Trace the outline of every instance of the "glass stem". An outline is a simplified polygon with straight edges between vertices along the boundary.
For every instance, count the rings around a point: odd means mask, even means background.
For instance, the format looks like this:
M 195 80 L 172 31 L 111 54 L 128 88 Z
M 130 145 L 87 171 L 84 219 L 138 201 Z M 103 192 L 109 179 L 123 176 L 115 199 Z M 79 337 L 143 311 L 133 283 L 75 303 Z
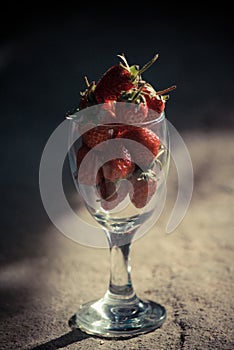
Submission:
M 134 233 L 127 233 L 121 234 L 107 231 L 107 237 L 109 242 L 110 256 L 110 275 L 109 288 L 107 294 L 108 297 L 111 298 L 124 300 L 128 300 L 136 297 L 135 294 L 132 283 L 131 276 L 130 258 L 129 257 L 131 243 Z

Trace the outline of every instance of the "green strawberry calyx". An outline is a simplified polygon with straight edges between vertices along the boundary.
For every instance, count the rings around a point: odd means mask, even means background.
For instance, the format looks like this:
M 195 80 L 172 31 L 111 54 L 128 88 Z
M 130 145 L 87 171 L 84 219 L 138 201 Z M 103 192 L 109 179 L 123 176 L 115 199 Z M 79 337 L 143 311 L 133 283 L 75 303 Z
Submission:
M 138 67 L 140 66 L 135 65 L 129 66 L 129 65 L 126 58 L 124 54 L 120 54 L 122 55 L 116 55 L 124 62 L 120 62 L 120 66 L 127 70 L 128 70 L 131 75 L 131 82 L 133 82 L 133 83 L 140 78 L 143 72 L 144 72 L 153 65 L 156 60 L 158 59 L 159 55 L 159 54 L 154 55 L 152 59 L 148 62 L 141 68 Z

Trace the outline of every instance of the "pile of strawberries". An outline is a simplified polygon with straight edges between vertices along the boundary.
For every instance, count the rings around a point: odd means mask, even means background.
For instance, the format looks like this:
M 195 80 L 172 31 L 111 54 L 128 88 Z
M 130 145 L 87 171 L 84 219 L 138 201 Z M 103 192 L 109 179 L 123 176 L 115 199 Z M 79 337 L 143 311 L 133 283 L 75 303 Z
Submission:
M 142 208 L 149 202 L 156 190 L 157 180 L 154 171 L 154 160 L 157 156 L 161 148 L 161 144 L 157 135 L 146 124 L 142 125 L 138 124 L 152 121 L 160 116 L 164 110 L 168 97 L 167 93 L 175 88 L 175 85 L 163 91 L 156 91 L 152 85 L 142 80 L 141 74 L 157 60 L 158 55 L 154 56 L 152 60 L 140 69 L 135 64 L 130 67 L 124 55 L 119 55 L 122 61 L 107 70 L 96 84 L 93 80 L 90 84 L 85 76 L 87 88 L 81 94 L 78 111 L 82 111 L 92 106 L 99 106 L 99 121 L 94 125 L 92 112 L 90 112 L 91 118 L 87 117 L 81 120 L 81 146 L 78 150 L 76 160 L 79 182 L 86 185 L 96 186 L 98 195 L 104 210 L 113 210 L 129 194 L 131 201 L 136 208 Z M 85 164 L 85 167 L 81 167 L 81 163 L 89 152 L 89 162 Z M 95 170 L 95 164 L 101 164 L 100 168 Z M 84 113 L 85 117 L 90 113 Z M 116 156 L 113 155 L 114 148 Z

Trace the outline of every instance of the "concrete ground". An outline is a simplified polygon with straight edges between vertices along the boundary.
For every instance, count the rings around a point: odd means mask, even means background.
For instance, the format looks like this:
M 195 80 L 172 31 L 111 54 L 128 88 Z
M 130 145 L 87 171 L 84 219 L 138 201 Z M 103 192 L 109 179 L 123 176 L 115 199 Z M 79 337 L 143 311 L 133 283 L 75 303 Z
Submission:
M 108 349 L 225 350 L 234 350 L 233 318 L 234 314 L 234 239 L 234 146 L 233 142 L 234 110 L 232 93 L 234 48 L 232 41 L 232 25 L 229 15 L 221 11 L 219 16 L 190 16 L 156 15 L 138 22 L 141 30 L 138 37 L 127 30 L 127 17 L 122 19 L 120 27 L 119 17 L 111 17 L 105 22 L 94 11 L 91 17 L 84 11 L 64 14 L 30 17 L 29 28 L 25 25 L 2 36 L 0 51 L 1 111 L 1 194 L 0 303 L 0 350 Z M 166 307 L 168 316 L 162 327 L 150 333 L 124 340 L 107 340 L 87 335 L 79 330 L 71 332 L 67 321 L 83 302 L 103 296 L 107 288 L 109 276 L 109 251 L 104 248 L 95 248 L 76 243 L 61 233 L 49 219 L 41 201 L 38 182 L 38 174 L 41 155 L 51 133 L 62 122 L 66 112 L 76 106 L 80 91 L 83 87 L 83 74 L 94 80 L 109 66 L 116 62 L 116 55 L 123 52 L 134 62 L 145 63 L 157 51 L 161 58 L 144 77 L 163 88 L 176 84 L 178 89 L 171 94 L 167 109 L 167 116 L 182 136 L 191 157 L 194 175 L 194 188 L 190 205 L 182 222 L 171 234 L 166 234 L 165 228 L 176 198 L 177 188 L 177 174 L 173 161 L 169 172 L 167 201 L 162 215 L 149 232 L 132 244 L 131 255 L 132 277 L 135 290 L 140 297 L 157 301 Z M 64 182 L 68 197 L 74 200 L 74 189 L 66 163 L 64 173 Z M 142 27 L 150 33 L 146 38 L 143 34 Z

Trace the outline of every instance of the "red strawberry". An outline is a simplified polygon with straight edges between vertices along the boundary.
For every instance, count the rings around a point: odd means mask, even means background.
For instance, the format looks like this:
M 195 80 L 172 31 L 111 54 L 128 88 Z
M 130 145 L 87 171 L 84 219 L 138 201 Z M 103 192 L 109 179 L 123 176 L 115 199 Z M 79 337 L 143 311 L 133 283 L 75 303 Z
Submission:
M 127 91 L 131 89 L 134 85 L 131 80 L 131 72 L 120 64 L 111 67 L 107 71 L 101 78 L 98 82 L 95 89 L 94 94 L 96 99 L 98 103 L 102 103 L 108 100 L 114 100 L 116 101 L 119 97 L 122 91 Z
M 101 205 L 103 209 L 108 211 L 113 209 L 125 199 L 129 192 L 130 188 L 129 182 L 124 180 L 120 180 L 116 186 L 116 190 L 112 195 L 107 198 L 102 200 L 101 203 Z
M 147 119 L 144 121 L 152 120 L 159 116 L 153 112 L 155 112 L 159 114 L 159 115 L 163 112 L 165 108 L 165 104 L 169 97 L 168 95 L 163 95 L 176 88 L 176 86 L 172 86 L 164 90 L 156 92 L 154 88 L 150 84 L 146 83 L 142 89 L 142 93 L 144 97 L 149 110 Z
M 103 176 L 107 179 L 114 182 L 115 181 L 119 179 L 124 179 L 135 170 L 135 165 L 131 160 L 130 154 L 126 148 L 122 146 L 121 151 L 122 157 L 109 160 L 102 166 Z
M 159 55 L 155 55 L 150 62 L 149 62 L 140 69 L 136 65 L 130 66 L 129 65 L 124 55 L 117 55 L 122 59 L 123 63 L 122 62 L 109 68 L 99 80 L 96 85 L 94 93 L 97 103 L 101 103 L 109 100 L 113 100 L 117 101 L 122 93 L 126 93 L 135 86 L 136 86 L 140 78 L 141 74 L 151 66 L 155 62 Z
M 98 120 L 101 122 L 99 123 L 107 124 L 114 123 L 116 120 L 115 109 L 116 101 L 110 100 L 108 100 L 104 102 L 106 103 L 101 104 L 100 107 L 100 111 L 98 111 Z
M 99 184 L 98 189 L 99 194 L 102 199 L 109 201 L 113 200 L 117 195 L 116 194 L 116 185 L 114 182 L 107 180 L 106 180 L 103 176 Z
M 148 108 L 146 104 L 142 102 L 138 103 L 124 102 L 117 102 L 116 107 L 116 119 L 124 123 L 128 123 L 131 124 L 143 122 L 147 116 L 148 112 Z
M 84 143 L 85 144 L 90 148 L 92 148 L 99 144 L 112 138 L 115 136 L 115 132 L 114 128 L 111 127 L 106 125 L 99 125 L 87 131 L 82 135 L 82 139 Z
M 124 131 L 119 133 L 118 137 L 124 138 L 135 141 L 140 144 L 138 147 L 135 143 L 127 145 L 131 154 L 132 161 L 136 163 L 140 167 L 144 170 L 149 167 L 153 160 L 157 155 L 159 150 L 160 144 L 160 140 L 153 131 L 147 128 L 143 128 L 130 125 Z M 147 150 L 140 146 L 140 145 L 146 146 Z
M 155 111 L 159 114 L 160 114 L 164 111 L 165 107 L 165 101 L 162 96 L 156 95 L 152 97 L 147 99 L 147 105 L 149 110 Z
M 165 101 L 161 96 L 157 95 L 157 93 L 156 91 L 151 84 L 147 83 L 143 86 L 142 93 L 144 97 L 150 113 L 150 111 L 155 111 L 160 114 L 162 113 L 162 112 L 165 108 Z
M 156 179 L 151 178 L 149 177 L 139 176 L 139 178 L 137 174 L 131 177 L 130 180 L 132 184 L 133 188 L 133 192 L 130 196 L 132 202 L 136 208 L 143 208 L 150 201 L 156 190 L 157 184 Z
M 80 166 L 82 161 L 86 155 L 90 150 L 91 149 L 86 146 L 87 145 L 82 145 L 78 150 L 76 156 L 76 160 L 77 170 L 79 170 Z
M 76 162 L 78 174 L 77 179 L 78 179 L 80 183 L 87 185 L 95 185 L 99 184 L 102 178 L 102 174 L 101 169 L 97 169 L 98 152 L 93 153 L 95 152 L 93 150 L 91 154 L 90 153 L 91 161 L 87 162 L 80 168 L 83 160 L 90 150 L 86 145 L 82 145 L 77 151 Z

